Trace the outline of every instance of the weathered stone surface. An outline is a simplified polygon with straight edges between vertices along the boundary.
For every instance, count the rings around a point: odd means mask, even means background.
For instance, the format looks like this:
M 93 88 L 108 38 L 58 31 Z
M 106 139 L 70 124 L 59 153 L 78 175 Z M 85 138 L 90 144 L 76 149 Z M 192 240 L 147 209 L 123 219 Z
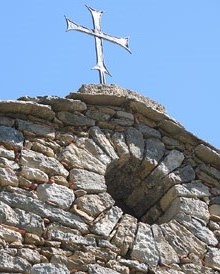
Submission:
M 91 274 L 118 274 L 120 273 L 116 271 L 109 268 L 106 268 L 101 266 L 97 264 L 91 264 L 93 265 L 89 265 L 88 268 L 88 273 Z
M 142 273 L 143 271 L 143 273 L 147 273 L 148 271 L 148 265 L 147 265 L 143 263 L 141 263 L 135 260 L 120 259 L 120 261 L 119 259 L 120 263 L 127 266 L 133 270 L 138 272 L 138 271 Z
M 121 217 L 123 213 L 121 209 L 117 207 L 113 206 L 110 210 L 109 209 L 103 217 L 97 221 L 95 219 L 95 224 L 91 227 L 92 231 L 96 233 L 105 237 L 108 237 L 111 232 L 114 228 L 117 223 Z
M 204 172 L 211 176 L 217 180 L 219 180 L 220 182 L 220 171 L 215 168 L 213 168 L 213 167 L 209 165 L 202 164 L 198 166 L 197 170 L 203 171 Z
M 149 175 L 152 170 L 157 166 L 159 162 L 162 158 L 165 152 L 165 148 L 164 144 L 158 139 L 150 138 L 145 142 L 145 153 L 144 158 L 142 162 L 142 170 L 141 175 L 143 178 Z
M 208 224 L 208 226 L 212 231 L 216 230 L 219 230 L 220 228 L 220 224 L 216 223 L 218 222 L 212 221 L 211 218 Z
M 4 114 L 1 113 L 0 116 L 0 125 L 11 127 L 13 127 L 15 123 L 15 119 L 7 117 L 4 117 Z M 1 104 L 1 100 L 0 102 Z
M 100 161 L 85 149 L 79 148 L 75 145 L 74 144 L 70 144 L 70 145 L 63 149 L 59 155 L 58 156 L 58 160 L 68 166 L 69 169 L 76 168 L 80 168 L 92 171 L 103 175 L 105 174 L 106 166 Z
M 0 157 L 0 167 L 4 168 L 8 168 L 13 170 L 16 171 L 20 169 L 20 167 L 15 161 L 7 159 L 7 158 Z
M 73 191 L 68 188 L 64 186 L 59 185 L 52 183 L 54 184 L 43 184 L 38 186 L 37 188 L 37 192 L 39 199 L 45 202 L 50 202 L 55 205 L 63 209 L 68 209 L 71 205 L 73 202 L 75 198 Z
M 190 194 L 188 190 L 182 185 L 178 185 L 180 184 L 173 186 L 162 198 L 160 201 L 160 205 L 163 211 L 165 212 L 168 207 L 169 207 L 173 200 L 174 200 L 178 197 L 187 197 L 187 193 L 188 195 Z
M 159 168 L 164 171 L 162 173 L 165 175 L 171 172 L 177 168 L 181 165 L 184 159 L 184 154 L 176 150 L 172 150 L 160 165 Z
M 19 223 L 19 219 L 15 211 L 8 205 L 2 202 L 0 202 L 0 223 L 3 224 L 11 225 L 15 226 Z
M 2 144 L 8 148 L 11 149 L 22 149 L 23 147 L 24 138 L 22 133 L 19 131 L 13 128 L 4 126 L 0 126 L 0 144 Z
M 22 237 L 20 233 L 15 231 L 8 228 L 6 228 L 0 225 L 0 238 L 5 240 L 6 242 L 11 243 L 17 241 L 21 241 L 22 239 Z
M 183 130 L 181 133 L 174 137 L 176 138 L 182 143 L 187 144 L 187 147 L 189 144 L 189 148 L 191 146 L 195 147 L 201 143 L 201 140 L 193 134 L 186 130 Z
M 148 139 L 149 138 L 156 138 L 161 139 L 161 133 L 159 131 L 144 124 L 138 124 L 137 127 L 138 130 L 143 134 L 144 138 Z
M 128 147 L 126 143 L 124 134 L 120 132 L 115 132 L 112 136 L 112 140 L 118 154 L 120 158 L 125 158 L 125 159 L 129 157 L 130 155 L 130 153 Z
M 23 166 L 34 168 L 38 168 L 44 172 L 51 176 L 54 175 L 60 175 L 66 177 L 67 177 L 69 173 L 68 172 L 59 161 L 58 162 L 55 158 L 49 157 L 46 156 L 41 153 L 36 152 L 28 150 L 22 150 L 21 155 L 20 164 Z
M 165 119 L 161 121 L 159 125 L 161 129 L 162 128 L 165 131 L 174 136 L 179 134 L 184 131 L 185 131 L 184 127 L 176 121 L 169 119 Z
M 159 140 L 154 138 L 150 138 L 146 141 L 145 156 L 145 160 L 154 160 L 158 163 L 161 159 L 163 156 L 165 152 L 165 147 L 163 143 Z
M 92 155 L 105 165 L 109 164 L 111 162 L 111 158 L 105 153 L 104 152 L 92 139 L 86 138 L 79 138 L 76 142 L 77 146 L 83 149 L 85 149 Z
M 14 256 L 17 254 L 17 248 L 7 247 L 5 250 L 1 249 L 0 254 L 5 254 L 3 253 Z
M 36 234 L 40 236 L 44 232 L 45 228 L 44 222 L 42 218 L 38 215 L 37 215 L 33 212 L 27 212 L 23 210 L 16 208 L 14 210 L 17 215 L 18 221 L 19 219 L 18 227 L 32 233 Z
M 159 253 L 155 243 L 151 228 L 148 224 L 145 224 L 140 222 L 139 224 L 138 222 L 138 228 L 136 236 L 132 250 L 131 254 L 131 258 L 139 261 L 143 263 L 147 263 L 148 265 L 152 267 L 157 265 L 159 261 Z
M 40 124 L 41 123 L 34 123 L 30 121 L 26 121 L 18 119 L 17 121 L 16 119 L 17 125 L 19 130 L 24 132 L 25 135 L 30 134 L 30 135 L 34 135 L 44 137 L 50 139 L 54 139 L 55 137 L 55 129 L 49 126 Z
M 184 187 L 190 192 L 191 196 L 192 198 L 193 196 L 201 199 L 202 198 L 209 197 L 211 195 L 208 187 L 204 185 L 201 181 L 197 180 L 198 181 L 192 181 L 191 183 L 183 184 Z
M 159 165 L 158 167 L 154 169 L 147 179 L 146 183 L 149 188 L 153 185 L 159 180 L 160 180 L 167 175 L 173 171 L 177 168 L 180 167 L 184 159 L 184 154 L 176 150 L 172 150 L 166 157 Z
M 128 119 L 133 121 L 134 119 L 134 115 L 131 113 L 123 111 L 117 111 L 116 113 L 116 117 L 121 118 L 123 118 Z
M 210 199 L 210 201 L 209 205 L 211 205 L 215 204 L 220 205 L 220 195 L 216 196 L 215 196 Z
M 165 211 L 169 206 L 172 201 L 178 197 L 184 197 L 191 198 L 195 197 L 199 198 L 208 197 L 210 196 L 209 188 L 207 187 L 199 181 L 194 181 L 196 182 L 180 185 L 179 184 L 172 187 L 163 197 L 160 202 L 161 208 Z
M 220 218 L 220 204 L 214 204 L 210 206 L 209 209 L 211 215 L 219 216 Z
M 85 246 L 84 249 L 85 252 L 89 252 L 92 256 L 96 256 L 95 257 L 100 259 L 101 261 L 106 263 L 110 260 L 116 260 L 117 256 L 117 254 L 116 252 L 112 250 L 107 248 L 105 249 L 98 247 L 89 246 Z
M 97 144 L 106 152 L 108 156 L 115 160 L 116 159 L 118 159 L 118 156 L 115 151 L 113 147 L 109 141 L 99 127 L 92 127 L 89 132 L 90 135 Z
M 45 182 L 44 183 L 48 182 L 49 178 L 47 174 L 41 170 L 37 169 L 38 168 L 33 168 L 25 166 L 23 166 L 20 172 L 20 175 L 24 177 L 29 180 L 41 182 Z
M 190 180 L 195 178 L 195 173 L 192 168 L 193 167 L 187 166 L 183 167 L 185 168 L 181 168 L 176 171 L 173 172 L 164 177 L 159 180 L 155 180 L 158 179 L 150 175 L 143 181 L 144 185 L 144 189 L 140 188 L 141 187 L 137 188 L 136 195 L 133 196 L 132 202 L 135 206 L 135 211 L 138 215 L 143 216 L 144 213 L 146 217 L 150 214 L 145 214 L 146 210 L 153 206 L 158 201 L 163 197 L 164 193 L 165 193 L 174 185 L 179 184 L 190 181 Z M 160 214 L 156 216 L 153 214 L 153 218 L 149 218 L 154 222 Z M 156 206 L 155 208 L 158 213 L 158 207 Z M 153 172 L 150 174 L 153 174 L 154 170 Z M 148 188 L 151 187 L 150 189 Z M 135 203 L 133 202 L 136 201 Z
M 43 143 L 37 142 L 33 142 L 32 146 L 31 147 L 32 150 L 38 152 L 42 153 L 49 157 L 54 157 L 55 155 L 53 149 L 48 146 L 48 143 L 44 142 L 46 143 L 42 142 Z
M 27 179 L 22 176 L 19 176 L 19 187 L 22 188 L 30 189 L 34 187 L 35 182 L 31 182 L 31 181 Z
M 56 183 L 56 184 L 65 186 L 69 187 L 69 183 L 66 178 L 65 178 L 62 176 L 58 176 L 60 175 L 56 176 L 52 176 L 50 179 L 50 181 Z
M 204 242 L 208 245 L 214 246 L 218 244 L 218 241 L 215 236 L 213 232 L 206 227 L 204 222 L 201 220 L 194 218 L 190 215 L 190 213 L 189 211 L 187 215 L 186 213 L 181 213 L 179 214 L 175 217 L 178 222 L 183 225 L 190 231 L 199 239 Z
M 110 115 L 110 116 L 114 116 L 116 113 L 116 108 L 109 106 L 105 106 L 97 105 L 99 106 L 95 106 L 95 110 L 96 108 L 99 112 Z
M 28 197 L 35 198 L 37 197 L 35 193 L 32 191 L 26 190 L 21 188 L 11 187 L 13 186 L 9 186 L 2 189 L 3 192 L 15 193 L 23 195 Z
M 77 111 L 81 112 L 86 110 L 87 108 L 86 104 L 83 102 L 79 100 L 68 99 L 66 98 L 62 98 L 55 96 L 47 96 L 43 97 L 37 98 L 38 103 L 43 104 L 49 105 L 52 107 L 53 111 L 58 112 L 64 110 L 68 112 L 73 112 Z
M 175 266 L 174 266 L 175 268 L 173 269 L 172 267 L 168 268 L 164 267 L 165 268 L 157 268 L 153 270 L 153 273 L 156 274 L 186 274 L 180 270 L 175 269 L 177 267 Z
M 192 264 L 193 263 L 189 264 L 185 264 L 181 266 L 181 267 L 185 274 L 199 274 L 203 273 L 208 274 L 217 274 L 217 272 L 216 271 L 211 269 L 197 264 Z
M 17 256 L 21 257 L 25 259 L 29 262 L 33 264 L 36 264 L 41 262 L 41 257 L 38 251 L 28 248 L 22 248 L 18 250 Z
M 10 160 L 14 160 L 15 156 L 14 150 L 11 150 L 5 149 L 1 147 L 0 148 L 0 157 L 2 157 L 6 158 Z
M 161 229 L 159 225 L 154 224 L 152 227 L 152 230 L 156 245 L 159 253 L 160 263 L 166 265 L 174 264 L 178 264 L 179 262 L 179 258 L 177 254 L 173 248 L 166 240 Z
M 71 270 L 73 269 L 76 274 L 86 274 L 88 273 L 83 271 L 85 270 L 86 272 L 87 268 L 88 268 L 86 262 L 84 265 L 84 260 L 80 260 L 82 259 L 77 257 L 79 256 L 74 256 L 68 257 L 64 255 L 55 254 L 51 256 L 50 263 L 57 265 L 63 265 L 67 267 L 67 268 Z M 86 254 L 84 257 L 85 258 Z
M 120 250 L 120 254 L 124 256 L 127 254 L 128 250 L 132 247 L 134 240 L 137 227 L 137 219 L 130 215 L 125 214 L 122 218 L 118 225 L 118 227 L 115 234 L 113 240 L 112 238 L 112 243 L 114 243 Z
M 132 127 L 131 127 L 126 130 L 126 140 L 131 154 L 135 159 L 142 160 L 143 156 L 144 150 L 145 145 L 142 133 L 136 129 Z
M 220 167 L 220 155 L 217 151 L 213 150 L 209 147 L 203 144 L 201 144 L 197 146 L 195 150 L 196 156 L 200 158 L 200 159 L 206 163 L 210 164 L 219 169 Z
M 141 114 L 151 120 L 158 122 L 164 119 L 168 118 L 167 114 L 166 116 L 166 111 L 159 106 L 158 105 L 153 107 L 153 108 L 149 106 L 144 103 L 135 101 L 131 101 L 130 104 L 130 108 L 135 112 L 137 112 Z
M 145 223 L 151 224 L 155 224 L 159 218 L 163 213 L 163 212 L 158 204 L 155 204 L 155 205 L 151 207 L 151 208 L 146 211 L 145 211 L 144 215 L 141 216 L 141 221 Z
M 75 203 L 77 206 L 77 208 L 85 212 L 91 216 L 96 217 L 102 212 L 109 208 L 113 206 L 115 202 L 114 201 L 111 196 L 107 193 L 101 193 L 98 195 L 91 194 L 89 195 L 83 195 L 83 196 L 76 199 Z
M 116 260 L 111 260 L 107 262 L 106 267 L 108 267 L 112 270 L 119 272 L 117 273 L 129 274 L 130 271 L 128 267 L 124 265 L 122 265 Z
M 82 235 L 80 231 L 76 229 L 65 226 L 58 223 L 53 223 L 48 226 L 48 232 L 53 232 L 55 233 L 54 235 L 59 235 L 59 232 L 61 232 L 65 234 L 65 233 L 76 235 Z M 61 254 L 65 253 L 65 251 L 61 249 L 59 249 L 59 254 Z M 51 236 L 51 233 L 48 233 L 48 238 L 52 237 Z M 56 234 L 56 230 L 58 233 Z M 53 244 L 52 246 L 51 244 L 51 247 L 53 247 Z M 57 247 L 59 246 L 55 246 L 54 247 Z M 62 233 L 61 235 L 63 235 Z
M 115 119 L 111 119 L 110 123 L 114 126 L 113 128 L 122 126 L 123 127 L 130 127 L 134 125 L 134 121 L 129 119 L 121 118 L 120 119 L 114 118 Z
M 165 144 L 166 148 L 171 149 L 177 149 L 181 151 L 185 150 L 184 149 L 184 145 L 182 144 L 181 143 L 181 142 L 175 139 L 165 136 L 162 138 L 162 142 Z
M 98 247 L 103 248 L 111 249 L 113 251 L 118 252 L 118 248 L 112 243 L 107 239 L 102 239 L 104 238 L 100 237 L 97 239 L 97 243 Z M 115 230 L 114 231 L 115 233 Z
M 216 179 L 206 173 L 199 169 L 197 169 L 196 172 L 197 177 L 206 184 L 207 184 L 213 187 L 219 187 L 220 183 L 219 180 Z
M 44 244 L 44 240 L 43 242 L 42 238 L 35 234 L 29 233 L 25 233 L 24 239 L 24 243 L 28 245 L 40 245 Z
M 89 118 L 81 114 L 82 115 L 77 115 L 69 112 L 61 111 L 63 112 L 58 112 L 57 115 L 58 119 L 62 121 L 64 124 L 74 126 L 81 126 L 79 127 L 88 126 L 94 126 L 95 124 L 95 120 Z
M 66 146 L 73 142 L 74 141 L 75 141 L 74 135 L 68 133 L 58 132 L 57 130 L 56 135 L 56 140 L 60 141 L 59 142 L 59 144 L 61 144 L 65 146 Z
M 0 186 L 18 186 L 19 181 L 17 176 L 15 172 L 12 169 L 8 168 L 1 168 L 0 166 Z
M 163 196 L 169 189 L 171 187 L 176 184 L 183 183 L 182 178 L 185 179 L 190 177 L 183 175 L 185 176 L 175 175 L 180 173 L 176 172 L 171 173 L 164 177 L 163 178 L 161 173 L 156 171 L 158 167 L 147 177 L 145 178 L 141 184 L 142 187 L 138 186 L 128 198 L 128 204 L 133 206 L 133 210 L 138 218 L 143 217 L 144 222 L 148 219 L 150 223 L 155 222 L 160 215 L 161 211 L 156 204 L 155 208 L 154 206 Z M 146 211 L 152 208 L 152 212 Z M 158 179 L 157 176 L 162 177 L 161 179 Z M 155 171 L 156 177 L 153 176 Z M 152 218 L 148 215 L 151 214 Z M 193 172 L 190 176 L 194 174 Z M 155 215 L 154 213 L 159 213 Z M 166 218 L 165 222 L 168 220 Z M 126 182 L 126 180 L 123 181 Z
M 159 223 L 168 222 L 175 217 L 178 213 L 182 212 L 190 215 L 196 218 L 198 218 L 206 222 L 207 223 L 209 219 L 210 215 L 208 209 L 208 207 L 206 203 L 199 200 L 198 199 L 190 198 L 179 197 L 174 200 L 166 211 L 165 214 L 159 219 Z
M 132 91 L 113 84 L 109 85 L 98 85 L 91 84 L 87 85 L 84 85 L 79 89 L 77 93 L 70 93 L 67 97 L 67 98 L 74 99 L 79 99 L 85 102 L 93 105 L 110 106 L 121 106 L 122 104 L 131 100 L 133 102 L 141 102 L 143 106 L 148 107 L 149 109 L 153 108 L 158 110 L 162 112 L 165 112 L 165 108 L 161 105 L 157 103 L 149 98 Z
M 72 169 L 70 172 L 70 179 L 74 184 L 74 189 L 80 189 L 84 190 L 88 193 L 94 193 L 92 194 L 99 193 L 106 191 L 107 187 L 105 183 L 105 179 L 103 175 L 100 175 L 96 173 L 87 171 L 88 170 L 76 169 Z
M 55 116 L 55 113 L 52 111 L 50 106 L 42 105 L 38 104 L 34 102 L 14 101 L 9 101 L 0 101 L 0 112 L 3 113 L 18 113 L 35 116 L 40 118 L 48 120 L 52 120 Z
M 54 240 L 61 241 L 67 248 L 71 250 L 73 247 L 73 250 L 75 250 L 75 246 L 81 245 L 86 246 L 96 246 L 96 242 L 94 237 L 84 237 L 75 232 L 76 233 L 70 232 L 66 229 L 66 231 L 58 226 L 54 226 L 50 228 L 49 227 L 48 234 L 50 240 Z
M 196 175 L 194 170 L 191 165 L 187 165 L 183 167 L 178 169 L 179 170 L 174 171 L 174 174 L 180 178 L 182 183 L 186 183 L 191 181 L 195 179 L 196 177 Z
M 97 110 L 93 110 L 89 109 L 86 113 L 86 117 L 87 116 L 90 118 L 100 121 L 107 121 L 112 117 L 109 114 L 103 113 Z
M 3 250 L 1 250 L 0 255 L 0 263 L 1 261 L 0 267 L 0 271 L 4 273 L 7 272 L 16 272 L 25 273 L 29 273 L 31 266 L 31 264 L 26 260 L 20 257 L 14 256 L 12 256 L 6 253 L 5 254 Z
M 175 251 L 179 256 L 185 256 L 190 253 L 193 253 L 197 255 L 202 257 L 205 254 L 206 250 L 206 244 L 201 241 L 196 237 L 187 229 L 176 221 L 174 220 L 173 220 L 167 224 L 163 224 L 160 226 L 163 232 L 163 234 L 165 238 L 173 248 Z
M 28 211 L 36 214 L 42 217 L 46 217 L 56 222 L 58 222 L 65 225 L 70 227 L 77 228 L 81 231 L 83 232 L 87 232 L 88 228 L 88 226 L 84 223 L 80 217 L 74 214 L 70 213 L 58 208 L 51 206 L 39 201 L 38 199 L 34 199 L 30 197 L 28 197 L 24 195 L 6 192 L 1 192 L 0 195 L 0 200 L 14 207 Z
M 32 267 L 30 273 L 31 274 L 46 274 L 44 273 L 51 274 L 55 274 L 53 273 L 60 274 L 70 274 L 70 272 L 65 266 L 57 264 L 45 263 L 40 263 L 42 264 L 37 264 Z
M 209 248 L 208 252 L 205 257 L 205 264 L 206 266 L 214 269 L 220 271 L 220 250 L 216 248 Z
M 157 127 L 157 123 L 156 121 L 149 118 L 145 116 L 138 112 L 136 112 L 135 115 L 135 120 L 139 123 L 141 123 L 148 126 L 152 128 L 156 128 Z
M 115 122 L 111 120 L 112 121 L 99 121 L 97 122 L 97 126 L 101 128 L 107 130 L 105 129 L 111 130 L 115 129 L 117 125 L 118 124 L 113 123 Z

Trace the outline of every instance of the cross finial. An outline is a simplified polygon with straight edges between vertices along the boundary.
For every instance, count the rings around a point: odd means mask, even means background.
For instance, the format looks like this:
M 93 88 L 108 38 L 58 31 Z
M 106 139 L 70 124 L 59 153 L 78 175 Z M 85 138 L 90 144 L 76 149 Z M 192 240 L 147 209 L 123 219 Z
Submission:
M 97 62 L 93 69 L 95 69 L 99 71 L 99 76 L 101 85 L 106 83 L 105 77 L 105 74 L 111 75 L 105 65 L 104 61 L 103 46 L 102 41 L 103 39 L 117 44 L 121 46 L 131 53 L 131 52 L 128 46 L 128 38 L 120 38 L 116 37 L 106 34 L 101 31 L 101 16 L 103 12 L 104 11 L 98 11 L 93 9 L 93 8 L 86 6 L 90 12 L 92 16 L 94 29 L 92 30 L 88 28 L 84 27 L 73 22 L 69 19 L 66 16 L 67 27 L 67 31 L 74 30 L 78 31 L 94 36 L 95 40 L 96 50 L 96 56 Z

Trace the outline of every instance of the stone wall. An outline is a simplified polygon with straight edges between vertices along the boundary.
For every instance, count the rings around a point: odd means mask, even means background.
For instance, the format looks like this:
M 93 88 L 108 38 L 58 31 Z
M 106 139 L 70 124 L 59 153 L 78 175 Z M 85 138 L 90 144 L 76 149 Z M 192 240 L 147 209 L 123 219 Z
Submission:
M 22 98 L 16 101 L 0 101 L 0 273 L 25 273 L 38 274 L 42 273 L 115 274 L 119 273 L 192 274 L 204 273 L 209 274 L 220 273 L 220 156 L 219 151 L 185 130 L 183 126 L 169 117 L 163 107 L 149 99 L 116 86 L 88 85 L 81 88 L 78 93 L 72 93 L 65 98 L 52 97 Z

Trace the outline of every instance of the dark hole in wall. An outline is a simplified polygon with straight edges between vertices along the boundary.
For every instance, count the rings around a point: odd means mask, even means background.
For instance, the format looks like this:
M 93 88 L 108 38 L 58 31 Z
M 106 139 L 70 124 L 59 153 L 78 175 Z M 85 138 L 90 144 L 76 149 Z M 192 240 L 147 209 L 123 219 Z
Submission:
M 157 186 L 156 186 L 149 190 L 146 183 L 145 178 L 140 177 L 143 172 L 143 167 L 140 160 L 130 158 L 126 160 L 118 160 L 112 163 L 107 169 L 105 177 L 106 182 L 107 186 L 107 192 L 112 196 L 115 201 L 115 205 L 121 208 L 123 212 L 131 215 L 135 217 L 140 221 L 145 222 L 151 224 L 156 223 L 156 219 L 161 215 L 159 204 L 158 202 L 162 195 L 160 191 L 157 191 Z

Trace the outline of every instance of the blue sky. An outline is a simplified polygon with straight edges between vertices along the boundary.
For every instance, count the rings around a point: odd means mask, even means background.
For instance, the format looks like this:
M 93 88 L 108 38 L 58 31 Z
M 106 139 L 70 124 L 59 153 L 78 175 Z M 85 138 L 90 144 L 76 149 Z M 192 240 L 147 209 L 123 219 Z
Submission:
M 69 92 L 76 91 L 83 84 L 98 83 L 98 73 L 90 69 L 95 65 L 94 39 L 84 34 L 72 31 L 66 33 L 65 15 L 79 24 L 92 28 L 92 22 L 90 14 L 84 5 L 86 4 L 96 9 L 105 11 L 102 18 L 102 28 L 103 32 L 121 37 L 129 36 L 132 55 L 119 46 L 104 41 L 104 48 L 105 62 L 113 77 L 107 77 L 107 84 L 115 84 L 136 91 L 161 103 L 166 107 L 170 116 L 182 123 L 186 129 L 220 149 L 220 14 L 220 0 L 214 0 L 110 0 L 36 0 L 32 1 L 26 0 L 13 1 L 9 0 L 2 0 L 0 4 L 0 34 L 1 38 L 0 49 L 0 100 L 15 99 L 24 95 L 36 96 L 41 95 L 49 95 L 66 96 Z

